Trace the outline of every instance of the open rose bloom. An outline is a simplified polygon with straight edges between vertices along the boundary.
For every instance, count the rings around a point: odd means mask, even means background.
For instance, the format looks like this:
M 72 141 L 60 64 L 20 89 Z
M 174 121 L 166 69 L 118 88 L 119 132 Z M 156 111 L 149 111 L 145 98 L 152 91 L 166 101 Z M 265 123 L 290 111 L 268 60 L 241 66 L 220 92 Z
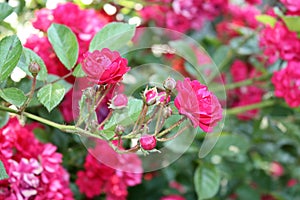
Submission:
M 222 118 L 222 109 L 220 104 L 217 98 L 213 93 L 208 90 L 207 86 L 203 85 L 197 80 L 191 81 L 188 77 L 182 81 L 178 81 L 177 84 L 178 95 L 175 97 L 174 103 L 180 114 L 185 115 L 192 123 L 194 127 L 200 127 L 203 131 L 207 132 L 211 132 L 216 125 Z
M 98 84 L 113 84 L 119 82 L 127 71 L 129 71 L 129 67 L 127 67 L 127 61 L 126 59 L 121 57 L 118 51 L 112 51 L 106 48 L 105 48 L 100 51 L 98 50 L 93 51 L 92 53 L 88 52 L 84 55 L 84 59 L 82 63 L 82 68 L 83 70 L 91 81 Z

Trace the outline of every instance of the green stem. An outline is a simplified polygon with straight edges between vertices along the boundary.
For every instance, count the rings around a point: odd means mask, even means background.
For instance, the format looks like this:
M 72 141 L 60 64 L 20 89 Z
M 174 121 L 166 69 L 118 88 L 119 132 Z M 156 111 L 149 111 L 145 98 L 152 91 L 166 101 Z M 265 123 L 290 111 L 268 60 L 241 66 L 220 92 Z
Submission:
M 259 103 L 243 106 L 239 107 L 237 107 L 225 110 L 224 113 L 226 113 L 228 115 L 234 115 L 242 113 L 250 110 L 262 108 L 272 106 L 276 103 L 276 100 L 266 100 L 268 101 L 264 101 Z
M 228 90 L 237 88 L 245 86 L 248 86 L 254 84 L 255 82 L 267 80 L 273 75 L 271 74 L 267 74 L 263 75 L 260 75 L 262 76 L 252 78 L 237 82 L 233 83 L 231 83 L 224 85 L 225 90 Z M 212 88 L 212 91 L 216 92 L 217 91 L 223 90 L 223 88 L 222 87 L 218 87 L 216 88 Z
M 158 115 L 156 124 L 155 129 L 155 130 L 154 134 L 157 135 L 161 128 L 163 123 L 165 123 L 161 121 L 161 117 L 162 115 L 163 109 L 167 102 L 167 100 L 169 97 L 171 92 L 170 90 L 166 90 L 166 95 L 164 100 L 163 103 L 162 103 L 158 106 L 160 107 Z
M 230 49 L 223 61 L 220 65 L 217 70 L 212 71 L 212 72 L 208 78 L 207 81 L 209 83 L 217 76 L 219 72 L 223 70 L 223 68 L 229 64 L 234 56 L 238 53 L 238 49 L 248 42 L 248 41 L 256 35 L 260 30 L 261 29 L 257 29 L 256 31 L 249 35 L 244 38 L 244 40 L 239 43 L 237 47 Z
M 145 107 L 147 107 L 147 106 L 144 102 L 142 108 L 141 112 L 140 112 L 136 122 L 135 123 L 133 129 L 132 128 L 132 133 L 135 132 L 137 127 L 138 127 L 139 123 L 139 121 L 140 121 L 144 111 Z
M 167 138 L 157 138 L 158 141 L 163 142 L 169 141 L 174 139 L 183 133 L 190 125 L 189 124 L 187 125 L 177 132 L 174 136 Z
M 35 91 L 37 79 L 36 76 L 33 76 L 33 80 L 30 92 L 25 102 L 21 108 L 20 109 L 20 113 L 22 114 L 32 99 Z
M 30 113 L 24 112 L 21 114 L 26 117 L 39 122 L 47 125 L 58 129 L 64 132 L 80 135 L 80 136 L 95 137 L 101 139 L 103 139 L 104 138 L 100 136 L 84 130 L 78 127 L 71 125 L 67 125 L 59 124 L 41 117 L 35 115 Z M 20 115 L 19 111 L 13 109 L 0 105 L 0 110 Z
M 179 126 L 181 123 L 187 119 L 188 118 L 184 116 L 183 118 L 182 118 L 174 124 L 168 128 L 161 132 L 157 134 L 157 138 L 161 137 L 165 135 L 175 128 Z

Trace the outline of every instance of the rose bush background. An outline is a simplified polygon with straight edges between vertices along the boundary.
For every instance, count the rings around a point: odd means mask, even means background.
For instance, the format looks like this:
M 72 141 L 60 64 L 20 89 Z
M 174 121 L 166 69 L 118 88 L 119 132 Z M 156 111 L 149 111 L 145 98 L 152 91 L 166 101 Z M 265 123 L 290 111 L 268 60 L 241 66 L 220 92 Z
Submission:
M 300 84 L 299 63 L 300 1 L 262 1 L 258 0 L 250 1 L 197 0 L 131 1 L 124 0 L 112 1 L 92 1 L 88 3 L 79 0 L 52 6 L 53 1 L 33 1 L 10 1 L 0 4 L 1 38 L 0 55 L 6 55 L 9 49 L 15 57 L 11 60 L 1 57 L 0 65 L 1 77 L 0 147 L 1 169 L 1 177 L 5 178 L 4 167 L 10 178 L 0 181 L 0 199 L 12 199 L 30 197 L 37 199 L 84 199 L 88 198 L 99 199 L 243 199 L 300 199 L 299 142 L 299 126 Z M 41 57 L 45 65 L 39 60 L 40 70 L 36 80 L 52 82 L 61 76 L 66 81 L 59 81 L 62 87 L 53 84 L 54 91 L 63 90 L 67 93 L 53 101 L 57 104 L 42 107 L 39 96 L 33 98 L 26 111 L 59 124 L 73 123 L 72 102 L 72 86 L 76 76 L 80 76 L 80 69 L 75 68 L 76 73 L 69 70 L 84 59 L 84 54 L 94 46 L 96 50 L 99 43 L 90 45 L 92 38 L 110 22 L 117 21 L 136 23 L 141 27 L 156 26 L 181 32 L 193 38 L 204 47 L 217 65 L 222 75 L 222 80 L 216 80 L 214 72 L 208 72 L 207 78 L 215 84 L 209 86 L 217 93 L 223 80 L 228 100 L 220 103 L 227 107 L 225 125 L 216 145 L 210 153 L 203 158 L 198 156 L 199 149 L 203 142 L 206 133 L 199 132 L 189 150 L 173 164 L 161 170 L 145 173 L 132 173 L 119 171 L 100 163 L 86 151 L 79 138 L 48 125 L 42 125 L 25 118 L 16 119 L 5 112 L 5 108 L 12 104 L 20 107 L 24 102 L 20 90 L 25 94 L 29 93 L 32 80 L 27 69 L 30 59 L 36 59 L 34 52 Z M 178 55 L 167 54 L 157 58 L 145 50 L 127 56 L 129 66 L 136 66 L 147 61 L 158 63 L 163 60 L 184 76 L 194 79 L 195 75 L 188 62 Z M 53 23 L 67 26 L 74 34 L 69 38 L 70 46 L 55 47 L 55 38 L 51 38 L 54 32 L 66 29 Z M 205 62 L 205 57 L 190 45 L 187 52 L 199 64 Z M 8 72 L 6 66 L 12 66 L 14 62 L 28 74 Z M 108 109 L 104 104 L 97 113 L 102 120 L 108 113 Z M 153 40 L 145 34 L 134 38 L 146 42 Z M 70 57 L 62 58 L 57 55 L 57 49 L 62 49 Z M 130 158 L 134 168 L 139 169 L 141 164 L 134 158 Z M 114 41 L 106 41 L 111 48 L 116 48 Z M 15 36 L 5 37 L 17 33 L 24 48 Z M 78 47 L 72 43 L 72 37 L 78 41 Z M 12 40 L 13 49 L 7 48 Z M 79 51 L 78 57 L 73 52 Z M 6 88 L 19 88 L 11 90 Z

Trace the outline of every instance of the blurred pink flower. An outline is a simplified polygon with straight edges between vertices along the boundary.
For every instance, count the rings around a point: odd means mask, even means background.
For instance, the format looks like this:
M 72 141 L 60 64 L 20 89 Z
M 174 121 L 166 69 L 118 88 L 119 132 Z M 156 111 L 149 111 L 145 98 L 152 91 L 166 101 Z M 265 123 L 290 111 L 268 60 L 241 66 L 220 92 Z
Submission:
M 288 12 L 287 14 L 295 15 L 299 15 L 300 13 L 300 1 L 298 0 L 280 0 L 284 5 L 287 8 Z
M 297 183 L 298 185 L 298 180 L 293 178 L 289 180 L 288 179 L 287 185 L 288 187 L 292 187 L 296 185 Z
M 272 176 L 277 177 L 278 177 L 282 176 L 284 172 L 284 168 L 283 167 L 280 163 L 276 162 L 272 162 L 270 165 L 270 169 L 269 169 Z
M 299 40 L 296 32 L 289 31 L 286 26 L 281 23 L 282 22 L 277 22 L 274 28 L 268 26 L 261 32 L 260 37 L 260 45 L 264 52 L 264 54 L 268 59 L 269 63 L 273 63 L 279 58 L 289 61 L 297 59 L 298 61 L 300 58 L 300 40 Z
M 167 195 L 169 196 L 165 196 L 160 199 L 161 200 L 185 200 L 185 198 L 179 195 Z
M 9 179 L 0 182 L 0 191 L 5 191 L 0 194 L 0 199 L 9 199 L 13 200 L 18 199 L 30 199 L 34 197 L 35 200 L 51 199 L 64 200 L 70 200 L 74 198 L 69 187 L 69 176 L 62 166 L 62 155 L 56 152 L 56 147 L 49 143 L 45 144 L 39 142 L 35 137 L 31 130 L 33 127 L 28 126 L 22 127 L 16 118 L 11 118 L 7 125 L 0 129 L 0 141 L 7 141 L 0 144 L 0 158 L 3 159 L 5 167 L 9 175 Z
M 90 154 L 87 155 L 84 166 L 85 169 L 77 173 L 77 178 L 76 183 L 79 188 L 80 192 L 85 194 L 88 198 L 92 198 L 101 194 L 101 193 L 105 193 L 107 199 L 114 200 L 125 200 L 128 193 L 126 189 L 130 186 L 134 186 L 141 183 L 142 179 L 142 173 L 141 162 L 136 154 L 119 154 L 112 149 L 107 143 L 106 141 L 101 140 L 97 140 L 96 145 L 94 149 L 90 149 Z M 96 160 L 98 159 L 94 158 L 100 155 L 102 159 Z
M 203 131 L 207 132 L 211 132 L 213 129 L 222 118 L 222 109 L 220 104 L 217 98 L 213 93 L 208 90 L 207 86 L 203 85 L 197 80 L 192 81 L 188 78 L 185 78 L 184 81 L 178 81 L 176 86 L 178 93 L 174 101 L 174 103 L 180 114 L 185 115 L 189 119 L 190 119 L 194 127 L 200 127 Z
M 287 103 L 290 107 L 298 107 L 300 104 L 300 70 L 299 65 L 300 67 L 300 62 L 290 61 L 292 62 L 288 62 L 287 66 L 283 69 L 279 71 L 274 72 L 272 79 L 272 82 L 275 87 L 275 96 L 284 98 Z
M 252 4 L 261 4 L 262 2 L 262 0 L 246 0 L 247 3 Z
M 228 12 L 226 13 L 224 18 L 221 22 L 217 24 L 216 29 L 218 37 L 224 42 L 226 43 L 231 39 L 233 38 L 241 35 L 241 29 L 244 28 L 256 29 L 259 25 L 259 24 L 255 17 L 260 14 L 260 12 L 256 7 L 248 5 L 243 7 L 237 5 L 229 4 L 228 8 Z
M 244 106 L 252 104 L 261 102 L 264 91 L 260 88 L 254 84 L 253 85 L 240 87 L 236 89 L 228 91 L 229 101 L 229 106 L 234 107 Z M 230 72 L 232 76 L 233 82 L 239 82 L 247 79 L 250 78 L 256 77 L 259 73 L 254 69 L 254 67 L 240 60 L 235 60 L 232 65 L 230 69 Z M 253 109 L 237 115 L 238 118 L 242 120 L 248 120 L 252 119 L 258 115 L 259 109 Z
M 228 0 L 209 0 L 211 1 L 203 0 L 197 0 L 199 1 L 191 0 L 184 1 L 182 0 L 167 0 L 161 1 L 151 0 L 152 4 L 144 7 L 140 12 L 143 19 L 147 22 L 151 20 L 155 21 L 156 26 L 162 27 L 174 30 L 181 32 L 186 32 L 190 30 L 199 30 L 207 20 L 212 20 L 216 17 L 223 13 L 227 11 Z

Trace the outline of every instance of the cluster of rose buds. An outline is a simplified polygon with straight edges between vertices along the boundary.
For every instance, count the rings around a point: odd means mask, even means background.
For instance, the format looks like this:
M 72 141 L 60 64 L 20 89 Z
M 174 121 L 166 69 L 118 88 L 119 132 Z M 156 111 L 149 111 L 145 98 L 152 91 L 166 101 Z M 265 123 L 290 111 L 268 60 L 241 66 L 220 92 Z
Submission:
M 138 114 L 136 119 L 131 125 L 118 123 L 108 127 L 106 125 L 110 123 L 117 118 L 128 113 L 125 113 L 133 106 L 129 99 L 134 97 L 128 97 L 119 90 L 123 76 L 130 69 L 127 65 L 127 60 L 121 57 L 119 53 L 106 48 L 101 51 L 97 50 L 91 53 L 86 53 L 85 58 L 82 63 L 82 67 L 88 79 L 94 86 L 86 88 L 81 99 L 80 106 L 80 116 L 77 125 L 85 124 L 85 131 L 93 132 L 97 137 L 108 141 L 115 150 L 119 152 L 135 152 L 139 150 L 145 153 L 156 151 L 157 142 L 164 142 L 174 139 L 181 134 L 188 128 L 195 127 L 199 127 L 205 132 L 211 132 L 213 129 L 222 118 L 222 108 L 217 98 L 207 87 L 196 80 L 191 80 L 187 78 L 177 81 L 171 77 L 167 78 L 162 84 L 162 87 L 154 87 L 150 85 L 146 86 L 139 100 L 135 99 L 137 101 L 142 102 L 141 106 L 133 111 Z M 109 98 L 108 103 L 109 112 L 105 119 L 100 121 L 95 118 L 97 108 L 105 98 Z M 139 142 L 130 145 L 126 148 L 122 146 L 124 140 L 128 140 L 132 141 L 132 138 Z M 173 116 L 176 116 L 172 125 L 166 126 L 166 120 Z M 105 133 L 114 131 L 114 136 L 108 138 Z

